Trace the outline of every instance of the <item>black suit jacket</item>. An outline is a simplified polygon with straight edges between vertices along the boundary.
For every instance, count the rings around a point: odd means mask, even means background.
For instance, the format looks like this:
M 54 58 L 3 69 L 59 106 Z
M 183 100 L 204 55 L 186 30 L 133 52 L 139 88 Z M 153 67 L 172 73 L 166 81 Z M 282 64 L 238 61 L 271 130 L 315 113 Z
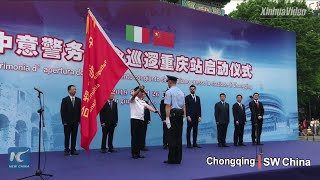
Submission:
M 81 110 L 81 99 L 77 97 L 75 97 L 75 103 L 74 107 L 73 107 L 71 99 L 68 95 L 67 97 L 66 97 L 62 99 L 60 112 L 61 114 L 62 124 L 67 123 L 67 124 L 71 124 L 74 122 L 80 122 Z
M 235 125 L 237 120 L 240 124 L 244 124 L 246 120 L 245 107 L 242 103 L 242 109 L 238 103 L 235 103 L 232 108 L 233 112 L 234 122 Z
M 100 115 L 100 122 L 101 124 L 105 123 L 106 126 L 115 125 L 118 123 L 118 114 L 117 103 L 114 101 L 112 101 L 112 108 L 110 107 L 109 102 L 108 100 L 102 109 L 101 108 Z
M 150 121 L 151 121 L 151 119 L 150 110 L 146 108 L 144 110 L 144 120 L 146 123 Z M 144 101 L 148 104 L 150 103 L 148 101 Z
M 219 122 L 219 124 L 228 124 L 230 119 L 229 110 L 229 104 L 225 102 L 225 105 L 223 105 L 221 101 L 215 104 L 215 116 L 216 122 Z
M 160 103 L 160 112 L 162 120 L 162 121 L 166 119 L 166 115 L 165 108 L 164 99 L 162 99 Z
M 255 121 L 258 120 L 258 116 L 262 116 L 261 122 L 263 120 L 264 110 L 263 104 L 259 101 L 258 100 L 259 106 L 258 108 L 255 102 L 256 101 L 251 101 L 249 104 L 250 109 L 251 113 L 251 121 Z
M 192 120 L 194 120 L 192 119 L 198 120 L 199 117 L 201 117 L 201 104 L 199 96 L 196 96 L 196 103 L 194 100 L 191 95 L 191 94 L 185 97 L 186 112 L 186 115 L 187 117 L 190 116 Z

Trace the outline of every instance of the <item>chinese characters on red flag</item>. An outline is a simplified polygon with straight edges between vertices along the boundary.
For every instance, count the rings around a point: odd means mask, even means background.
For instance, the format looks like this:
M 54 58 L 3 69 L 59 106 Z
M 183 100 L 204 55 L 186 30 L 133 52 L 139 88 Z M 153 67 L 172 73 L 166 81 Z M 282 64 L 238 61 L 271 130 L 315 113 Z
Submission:
M 81 112 L 81 147 L 88 151 L 89 151 L 90 144 L 96 133 L 97 129 L 97 115 L 107 101 L 111 92 L 127 70 L 128 69 L 127 65 L 123 62 L 121 57 L 117 53 L 115 47 L 98 22 L 89 9 L 88 13 L 86 27 L 86 45 L 83 70 L 83 82 Z

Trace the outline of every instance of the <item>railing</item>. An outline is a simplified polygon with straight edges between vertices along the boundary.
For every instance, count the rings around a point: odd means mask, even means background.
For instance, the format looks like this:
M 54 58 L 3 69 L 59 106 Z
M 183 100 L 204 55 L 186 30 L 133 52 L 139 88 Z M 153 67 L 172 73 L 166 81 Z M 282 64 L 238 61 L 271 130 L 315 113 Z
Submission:
M 318 119 L 316 120 L 315 121 L 314 119 L 310 121 L 310 125 L 302 127 L 304 125 L 299 125 L 299 136 L 301 140 L 314 141 L 320 141 L 320 124 Z M 304 122 L 307 124 L 308 124 L 308 122 Z

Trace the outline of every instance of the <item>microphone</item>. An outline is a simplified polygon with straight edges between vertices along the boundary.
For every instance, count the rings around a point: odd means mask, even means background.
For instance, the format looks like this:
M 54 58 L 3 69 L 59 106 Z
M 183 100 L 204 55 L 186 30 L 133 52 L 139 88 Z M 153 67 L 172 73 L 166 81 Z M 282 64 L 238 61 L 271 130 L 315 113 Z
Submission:
M 42 94 L 44 93 L 38 89 L 39 88 L 34 87 L 34 90 L 38 91 L 41 95 Z

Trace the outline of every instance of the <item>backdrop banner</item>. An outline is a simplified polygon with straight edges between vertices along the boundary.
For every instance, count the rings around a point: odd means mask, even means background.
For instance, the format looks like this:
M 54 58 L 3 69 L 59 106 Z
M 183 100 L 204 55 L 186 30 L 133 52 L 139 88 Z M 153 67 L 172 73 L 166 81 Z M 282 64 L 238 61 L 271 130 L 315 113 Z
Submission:
M 197 86 L 197 95 L 201 97 L 202 113 L 202 120 L 199 125 L 198 136 L 198 144 L 217 143 L 217 132 L 214 116 L 214 104 L 219 101 L 219 93 L 226 93 L 227 101 L 231 106 L 235 103 L 237 94 L 241 94 L 246 107 L 247 121 L 243 138 L 247 142 L 251 142 L 251 115 L 248 105 L 251 96 L 254 92 L 260 92 L 260 99 L 264 104 L 265 111 L 262 135 L 262 141 L 296 140 L 298 136 L 296 57 L 296 37 L 295 33 L 231 19 L 226 17 L 206 13 L 154 0 L 148 1 L 125 1 L 100 1 L 96 2 L 72 1 L 50 1 L 46 2 L 34 1 L 24 1 L 2 2 L 0 8 L 0 68 L 0 154 L 8 153 L 8 147 L 30 147 L 32 151 L 36 151 L 38 146 L 38 128 L 39 116 L 37 112 L 39 108 L 36 87 L 43 91 L 45 104 L 43 138 L 46 151 L 63 151 L 64 136 L 60 113 L 60 105 L 62 98 L 68 95 L 67 86 L 73 83 L 77 88 L 77 97 L 81 96 L 87 8 L 89 7 L 116 47 L 119 54 L 145 87 L 148 94 L 158 108 L 164 92 L 167 88 L 166 75 L 170 74 L 179 78 L 178 85 L 187 96 L 189 92 L 189 87 L 192 83 Z M 130 121 L 129 98 L 137 84 L 132 75 L 127 71 L 114 90 L 119 112 L 119 123 L 115 130 L 114 143 L 115 148 L 130 146 Z M 162 123 L 158 115 L 152 113 L 151 122 L 148 128 L 147 146 L 162 145 Z M 102 134 L 98 121 L 98 131 L 90 147 L 100 149 Z M 231 113 L 227 136 L 227 143 L 233 142 L 234 127 Z M 77 146 L 80 150 L 80 134 L 78 134 Z M 184 127 L 183 141 L 185 144 L 186 121 Z

